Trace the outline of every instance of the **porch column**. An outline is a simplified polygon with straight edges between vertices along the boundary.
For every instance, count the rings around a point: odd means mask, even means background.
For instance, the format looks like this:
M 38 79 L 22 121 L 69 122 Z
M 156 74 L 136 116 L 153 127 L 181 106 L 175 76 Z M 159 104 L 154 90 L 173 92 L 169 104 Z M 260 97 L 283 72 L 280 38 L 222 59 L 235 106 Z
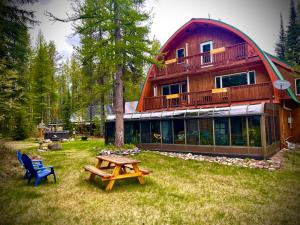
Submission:
M 188 99 L 187 97 L 188 102 L 188 106 L 190 103 L 190 94 L 189 96 L 190 91 L 190 87 L 189 76 L 187 76 L 187 91 L 188 95 L 187 93 Z

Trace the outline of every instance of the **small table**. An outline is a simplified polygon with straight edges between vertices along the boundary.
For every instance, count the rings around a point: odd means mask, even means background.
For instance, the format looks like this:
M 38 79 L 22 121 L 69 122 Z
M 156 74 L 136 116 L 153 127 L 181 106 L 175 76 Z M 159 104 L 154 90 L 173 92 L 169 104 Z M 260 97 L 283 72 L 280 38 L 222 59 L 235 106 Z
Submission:
M 91 172 L 90 179 L 93 180 L 96 175 L 100 176 L 103 181 L 109 181 L 106 187 L 106 191 L 110 191 L 114 184 L 116 179 L 122 179 L 134 177 L 137 177 L 140 184 L 144 184 L 144 175 L 151 173 L 148 170 L 139 168 L 138 165 L 140 161 L 128 158 L 122 156 L 112 155 L 106 155 L 104 156 L 97 156 L 98 162 L 96 166 L 86 166 L 83 168 L 87 171 Z M 107 172 L 106 169 L 113 169 L 112 173 Z

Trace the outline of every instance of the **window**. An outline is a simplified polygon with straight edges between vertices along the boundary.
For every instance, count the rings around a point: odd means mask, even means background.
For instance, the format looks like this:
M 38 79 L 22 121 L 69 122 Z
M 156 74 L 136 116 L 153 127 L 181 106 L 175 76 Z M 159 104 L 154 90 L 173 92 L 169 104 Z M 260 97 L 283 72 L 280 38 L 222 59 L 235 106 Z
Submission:
M 141 143 L 150 143 L 151 139 L 150 132 L 150 122 L 148 121 L 145 121 L 141 122 Z
M 234 86 L 246 85 L 255 84 L 256 82 L 256 78 L 255 71 L 249 71 L 251 72 L 246 72 L 234 74 L 230 75 L 216 76 L 215 81 L 215 87 L 218 88 L 222 88 Z
M 186 83 L 176 83 L 178 84 L 174 84 L 166 85 L 162 86 L 162 95 L 176 94 L 179 93 L 185 93 L 187 88 Z
M 215 123 L 215 144 L 218 145 L 225 146 L 229 145 L 229 119 L 227 118 L 216 118 L 214 119 Z
M 231 127 L 231 135 L 232 145 L 237 146 L 247 146 L 247 132 L 246 117 L 232 117 L 231 119 L 230 117 Z
M 160 121 L 151 121 L 151 142 L 154 143 L 161 143 L 161 138 L 160 125 Z
M 296 95 L 300 95 L 300 78 L 296 79 L 295 80 L 295 89 Z
M 177 144 L 185 144 L 185 133 L 184 124 L 184 120 L 173 120 L 173 124 L 174 138 L 174 143 Z
M 178 64 L 183 63 L 184 63 L 184 61 L 185 53 L 184 48 L 180 48 L 182 49 L 177 49 L 176 53 L 177 61 Z
M 190 120 L 186 120 L 186 134 L 187 144 L 192 145 L 198 145 L 199 143 L 199 137 L 198 120 L 196 119 L 188 119 Z
M 261 135 L 260 120 L 260 116 L 250 116 L 252 117 L 248 117 L 248 121 L 249 137 L 249 145 L 252 146 L 260 147 L 261 145 Z
M 173 133 L 172 124 L 172 120 L 164 120 L 160 123 L 162 123 L 162 143 L 167 144 L 173 144 Z
M 199 120 L 200 138 L 200 144 L 203 145 L 213 145 L 213 122 L 212 118 L 207 118 L 205 119 L 201 119 Z
M 115 122 L 109 122 L 105 124 L 106 143 L 109 144 L 114 144 L 115 138 Z
M 125 127 L 124 136 L 124 142 L 127 144 L 136 144 L 140 142 L 140 126 L 139 122 L 125 122 L 124 129 Z
M 210 52 L 213 48 L 213 43 L 212 41 L 208 41 L 208 42 L 201 43 L 200 46 L 200 53 L 203 53 L 201 57 L 201 64 L 208 64 L 212 63 L 212 54 L 211 56 Z

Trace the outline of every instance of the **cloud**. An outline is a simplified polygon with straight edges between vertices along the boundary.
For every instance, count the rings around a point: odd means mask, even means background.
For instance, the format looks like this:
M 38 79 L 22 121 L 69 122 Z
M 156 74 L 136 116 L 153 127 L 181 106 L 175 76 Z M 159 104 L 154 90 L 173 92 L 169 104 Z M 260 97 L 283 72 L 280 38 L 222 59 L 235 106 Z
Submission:
M 43 5 L 47 5 L 52 1 L 50 0 L 40 0 L 40 3 Z

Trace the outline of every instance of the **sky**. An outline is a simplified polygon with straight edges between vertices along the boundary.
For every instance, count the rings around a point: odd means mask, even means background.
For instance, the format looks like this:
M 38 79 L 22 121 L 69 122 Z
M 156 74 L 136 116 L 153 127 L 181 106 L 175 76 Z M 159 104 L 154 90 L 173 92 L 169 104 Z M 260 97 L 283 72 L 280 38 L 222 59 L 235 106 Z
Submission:
M 162 46 L 172 34 L 188 21 L 192 18 L 210 18 L 220 20 L 234 26 L 250 36 L 261 48 L 274 55 L 274 47 L 279 35 L 280 13 L 282 13 L 285 27 L 288 23 L 290 2 L 289 0 L 146 0 L 146 9 L 152 11 L 152 21 L 150 37 L 154 37 L 160 41 Z M 56 44 L 57 50 L 65 59 L 71 55 L 75 46 L 80 42 L 79 37 L 75 34 L 71 23 L 53 22 L 45 15 L 45 11 L 48 11 L 59 17 L 65 17 L 72 14 L 72 0 L 41 0 L 29 7 L 36 12 L 36 19 L 40 21 L 40 25 L 30 30 L 33 46 L 35 43 L 38 32 L 41 30 L 47 41 L 53 40 Z M 295 1 L 300 3 L 300 0 Z

